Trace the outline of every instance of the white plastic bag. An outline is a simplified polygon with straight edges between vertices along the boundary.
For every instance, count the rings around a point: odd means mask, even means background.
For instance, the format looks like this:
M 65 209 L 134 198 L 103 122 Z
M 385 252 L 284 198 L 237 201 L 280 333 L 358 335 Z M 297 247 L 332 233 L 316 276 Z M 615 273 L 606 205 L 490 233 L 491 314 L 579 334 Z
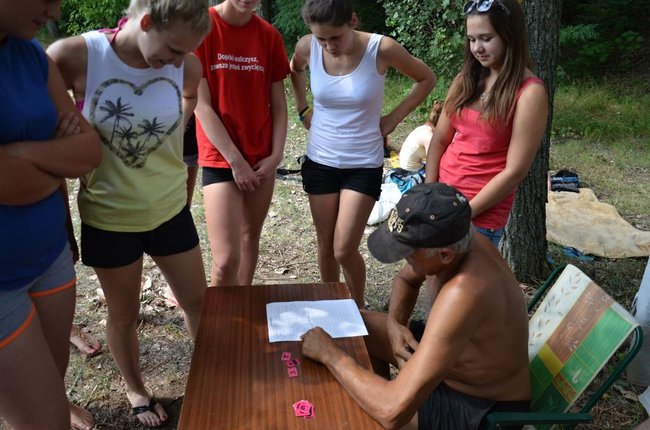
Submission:
M 381 192 L 379 200 L 375 204 L 367 222 L 368 225 L 372 225 L 377 224 L 387 219 L 391 211 L 400 199 L 402 195 L 397 185 L 391 182 L 392 183 L 385 183 L 381 185 Z

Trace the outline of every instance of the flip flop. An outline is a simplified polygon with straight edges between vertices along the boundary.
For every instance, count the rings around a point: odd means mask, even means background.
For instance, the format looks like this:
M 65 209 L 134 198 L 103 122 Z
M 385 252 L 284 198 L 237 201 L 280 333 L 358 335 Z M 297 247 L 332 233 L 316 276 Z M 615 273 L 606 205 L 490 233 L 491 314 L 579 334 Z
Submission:
M 148 405 L 144 405 L 140 406 L 132 407 L 132 414 L 137 417 L 139 415 L 146 412 L 151 412 L 156 415 L 160 418 L 160 416 L 156 410 L 155 406 L 160 403 L 152 397 L 150 400 Z M 168 417 L 164 420 L 161 419 L 162 423 L 157 426 L 147 426 L 139 420 L 142 425 L 149 428 L 159 428 L 164 426 L 168 424 Z

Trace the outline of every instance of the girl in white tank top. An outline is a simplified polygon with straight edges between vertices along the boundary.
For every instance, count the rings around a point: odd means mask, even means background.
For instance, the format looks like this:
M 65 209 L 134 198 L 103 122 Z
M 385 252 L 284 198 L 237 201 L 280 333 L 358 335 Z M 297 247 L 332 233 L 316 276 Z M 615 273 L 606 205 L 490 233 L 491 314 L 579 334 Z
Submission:
M 352 9 L 352 1 L 305 0 L 301 14 L 311 32 L 298 41 L 291 61 L 292 87 L 300 120 L 309 131 L 307 154 L 308 161 L 303 165 L 303 184 L 308 194 L 318 240 L 318 263 L 322 282 L 339 281 L 341 268 L 353 298 L 360 307 L 364 306 L 364 294 L 366 278 L 365 262 L 358 249 L 364 228 L 380 189 L 384 138 L 414 109 L 425 99 L 435 84 L 435 76 L 423 62 L 413 57 L 398 43 L 389 37 L 357 31 L 358 20 Z M 391 66 L 415 81 L 411 91 L 391 112 L 382 116 L 385 74 Z M 309 66 L 311 75 L 310 84 L 314 99 L 314 107 L 308 105 L 306 89 L 307 84 L 305 71 Z

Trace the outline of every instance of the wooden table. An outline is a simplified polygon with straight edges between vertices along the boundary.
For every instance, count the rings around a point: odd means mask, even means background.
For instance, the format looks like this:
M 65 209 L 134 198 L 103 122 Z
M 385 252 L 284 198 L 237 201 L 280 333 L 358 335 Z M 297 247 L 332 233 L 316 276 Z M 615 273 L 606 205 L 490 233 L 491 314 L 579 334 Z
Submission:
M 325 366 L 301 355 L 301 342 L 285 342 L 269 343 L 266 316 L 266 304 L 271 302 L 351 298 L 347 287 L 340 283 L 221 287 L 208 288 L 202 310 L 201 319 L 178 428 L 187 430 L 232 429 L 278 430 L 303 429 L 324 429 L 328 430 L 351 429 L 382 429 L 379 425 L 363 411 L 336 380 Z M 335 339 L 336 343 L 367 369 L 372 368 L 362 337 Z M 292 405 L 304 398 L 314 405 L 314 418 L 295 417 Z M 290 378 L 281 356 L 284 351 L 289 352 L 300 361 L 298 377 Z

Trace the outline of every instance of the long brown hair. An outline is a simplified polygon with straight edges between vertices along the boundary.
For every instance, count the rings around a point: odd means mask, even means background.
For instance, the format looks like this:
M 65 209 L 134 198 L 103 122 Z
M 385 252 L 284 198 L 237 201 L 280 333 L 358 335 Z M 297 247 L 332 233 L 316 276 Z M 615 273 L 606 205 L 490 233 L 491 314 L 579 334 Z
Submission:
M 501 69 L 484 106 L 482 117 L 491 122 L 500 121 L 507 123 L 512 117 L 514 113 L 516 95 L 524 75 L 526 67 L 532 67 L 532 62 L 529 55 L 525 23 L 522 9 L 516 0 L 495 0 L 491 8 L 485 12 L 479 12 L 476 8 L 467 15 L 486 15 L 498 35 L 503 41 L 506 49 Z M 446 111 L 459 113 L 460 109 L 477 101 L 485 88 L 485 81 L 489 73 L 489 69 L 482 66 L 471 52 L 469 40 L 466 40 L 464 61 L 460 72 L 453 82 L 445 105 Z

